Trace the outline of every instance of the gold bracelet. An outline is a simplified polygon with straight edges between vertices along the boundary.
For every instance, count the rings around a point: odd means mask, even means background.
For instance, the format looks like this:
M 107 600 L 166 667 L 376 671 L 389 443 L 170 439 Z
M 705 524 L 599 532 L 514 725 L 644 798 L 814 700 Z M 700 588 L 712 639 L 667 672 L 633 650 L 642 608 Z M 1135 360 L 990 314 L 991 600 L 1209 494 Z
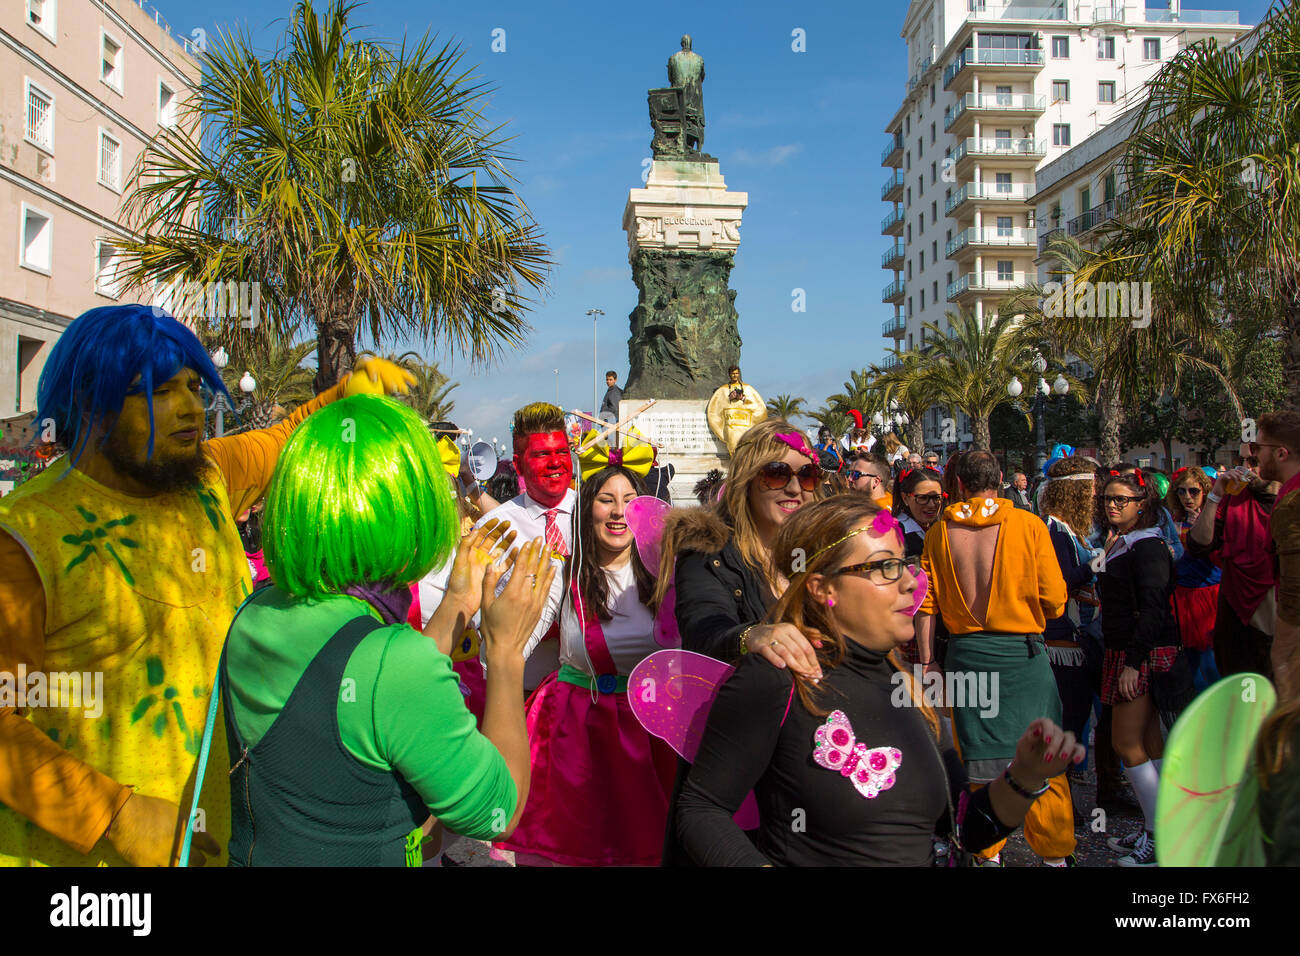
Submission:
M 741 655 L 745 655 L 749 653 L 749 649 L 747 643 L 747 639 L 748 633 L 758 624 L 752 624 L 740 634 L 740 651 Z

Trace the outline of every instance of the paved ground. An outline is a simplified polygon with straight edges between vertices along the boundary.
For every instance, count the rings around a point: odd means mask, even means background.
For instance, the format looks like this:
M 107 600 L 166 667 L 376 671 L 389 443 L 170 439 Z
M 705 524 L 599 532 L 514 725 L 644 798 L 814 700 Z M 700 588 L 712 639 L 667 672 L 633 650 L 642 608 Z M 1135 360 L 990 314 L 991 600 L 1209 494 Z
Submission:
M 1141 825 L 1141 814 L 1137 811 L 1112 810 L 1099 817 L 1095 815 L 1095 773 L 1090 769 L 1080 774 L 1071 774 L 1071 788 L 1075 808 L 1077 849 L 1076 854 L 1078 865 L 1086 867 L 1115 866 L 1119 855 L 1108 848 L 1106 841 L 1107 836 L 1122 836 Z M 493 856 L 490 844 L 459 837 L 447 850 L 447 856 L 452 864 L 467 866 L 514 866 L 513 853 L 505 852 Z M 1025 842 L 1022 831 L 1018 831 L 1009 839 L 1003 854 L 1003 865 L 1012 867 L 1041 866 L 1041 862 Z

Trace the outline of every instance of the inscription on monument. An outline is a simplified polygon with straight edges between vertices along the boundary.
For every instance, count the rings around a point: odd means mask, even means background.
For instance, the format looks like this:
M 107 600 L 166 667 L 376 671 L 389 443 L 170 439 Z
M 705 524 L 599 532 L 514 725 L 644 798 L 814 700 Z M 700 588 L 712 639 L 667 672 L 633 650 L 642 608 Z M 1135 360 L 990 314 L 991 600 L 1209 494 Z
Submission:
M 667 410 L 661 411 L 652 408 L 636 419 L 636 427 L 652 441 L 663 446 L 660 455 L 683 454 L 717 454 L 720 446 L 709 430 L 707 419 L 700 409 L 692 412 Z

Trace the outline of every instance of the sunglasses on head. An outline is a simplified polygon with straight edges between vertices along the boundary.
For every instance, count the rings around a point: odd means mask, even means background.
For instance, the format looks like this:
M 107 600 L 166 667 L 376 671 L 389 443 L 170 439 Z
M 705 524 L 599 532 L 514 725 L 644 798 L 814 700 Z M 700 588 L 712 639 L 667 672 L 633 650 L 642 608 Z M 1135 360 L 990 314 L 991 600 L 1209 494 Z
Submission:
M 808 463 L 795 470 L 787 462 L 769 462 L 760 469 L 759 476 L 767 490 L 777 490 L 787 486 L 792 477 L 797 477 L 801 489 L 806 492 L 814 491 L 820 479 L 820 469 L 816 464 Z

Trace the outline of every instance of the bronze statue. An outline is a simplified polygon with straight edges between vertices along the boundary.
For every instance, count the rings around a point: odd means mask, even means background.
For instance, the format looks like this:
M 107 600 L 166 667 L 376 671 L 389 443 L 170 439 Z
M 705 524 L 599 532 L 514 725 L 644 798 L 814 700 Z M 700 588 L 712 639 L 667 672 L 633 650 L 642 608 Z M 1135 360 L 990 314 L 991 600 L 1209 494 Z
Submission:
M 688 34 L 681 37 L 681 51 L 670 57 L 667 67 L 670 86 L 682 90 L 683 126 L 683 137 L 687 149 L 697 151 L 701 150 L 705 123 L 703 107 L 702 84 L 705 78 L 704 62 L 702 57 L 692 51 L 692 39 Z

